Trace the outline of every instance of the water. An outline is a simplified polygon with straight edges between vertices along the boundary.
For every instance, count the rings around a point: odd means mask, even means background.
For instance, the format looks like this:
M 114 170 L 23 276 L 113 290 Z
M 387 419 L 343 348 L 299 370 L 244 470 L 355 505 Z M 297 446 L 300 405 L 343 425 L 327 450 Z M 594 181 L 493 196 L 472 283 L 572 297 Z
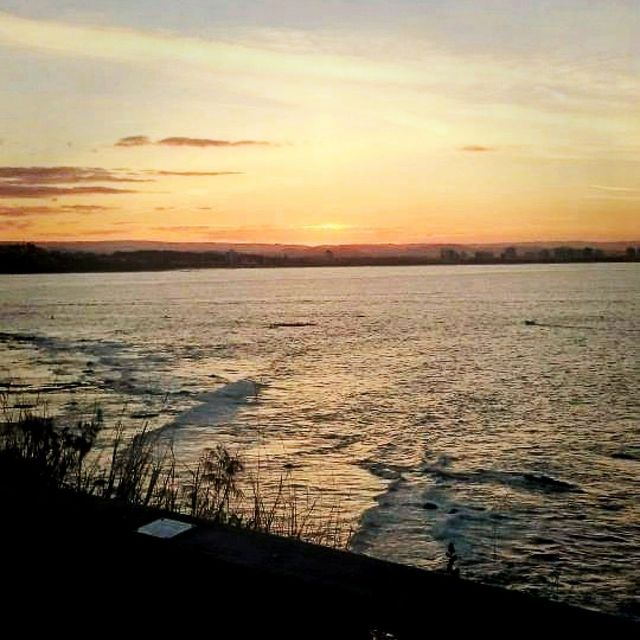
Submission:
M 321 492 L 357 523 L 353 550 L 420 567 L 443 568 L 447 542 L 455 541 L 462 576 L 534 592 L 589 607 L 638 616 L 640 609 L 640 264 L 483 266 L 201 271 L 123 274 L 85 274 L 0 277 L 0 379 L 18 386 L 22 404 L 45 398 L 52 413 L 79 414 L 98 401 L 110 420 L 121 414 L 131 428 L 143 426 L 171 431 L 180 459 L 195 460 L 205 447 L 222 442 L 252 458 L 262 455 L 268 473 L 290 472 L 296 483 Z

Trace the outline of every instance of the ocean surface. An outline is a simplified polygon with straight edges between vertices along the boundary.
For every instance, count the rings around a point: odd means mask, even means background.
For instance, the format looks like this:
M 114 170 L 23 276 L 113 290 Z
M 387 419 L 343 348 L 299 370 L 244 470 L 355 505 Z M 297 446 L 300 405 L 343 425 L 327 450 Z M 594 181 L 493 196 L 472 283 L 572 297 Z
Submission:
M 324 509 L 339 509 L 355 527 L 352 550 L 419 567 L 443 569 L 447 544 L 455 542 L 462 577 L 537 593 L 597 609 L 640 617 L 640 264 L 469 266 L 214 270 L 148 273 L 0 276 L 0 380 L 14 405 L 45 404 L 50 415 L 81 417 L 98 402 L 108 422 L 121 419 L 128 429 L 162 429 L 172 435 L 177 457 L 188 465 L 207 448 L 222 443 L 253 461 L 261 460 L 263 474 L 272 478 L 284 474 Z

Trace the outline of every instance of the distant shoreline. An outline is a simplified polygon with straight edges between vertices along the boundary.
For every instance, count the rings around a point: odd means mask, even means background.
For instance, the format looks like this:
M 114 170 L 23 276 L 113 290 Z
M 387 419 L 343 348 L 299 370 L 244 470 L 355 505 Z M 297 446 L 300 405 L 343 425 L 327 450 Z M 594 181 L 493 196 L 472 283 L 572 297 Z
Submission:
M 522 254 L 512 247 L 508 247 L 498 255 L 491 251 L 476 251 L 470 254 L 464 250 L 442 248 L 439 255 L 339 255 L 330 250 L 314 255 L 301 255 L 246 253 L 233 250 L 222 251 L 134 250 L 103 253 L 76 251 L 50 250 L 29 243 L 25 244 L 8 244 L 0 246 L 0 273 L 8 275 L 13 274 L 146 272 L 206 269 L 321 267 L 494 265 L 549 264 L 621 263 L 640 262 L 640 247 L 628 247 L 624 252 L 618 251 L 614 252 L 588 246 L 581 248 L 562 246 Z

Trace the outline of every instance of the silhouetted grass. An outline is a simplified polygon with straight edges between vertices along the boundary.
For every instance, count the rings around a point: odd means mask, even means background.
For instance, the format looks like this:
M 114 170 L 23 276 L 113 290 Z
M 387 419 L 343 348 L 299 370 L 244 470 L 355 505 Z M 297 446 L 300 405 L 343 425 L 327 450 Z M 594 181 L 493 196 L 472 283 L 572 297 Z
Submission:
M 307 494 L 301 495 L 288 472 L 281 475 L 274 489 L 267 489 L 261 478 L 260 466 L 248 470 L 238 454 L 221 445 L 206 450 L 195 465 L 177 465 L 172 442 L 144 429 L 129 437 L 121 419 L 106 433 L 101 411 L 97 407 L 91 417 L 71 425 L 60 426 L 40 408 L 13 408 L 7 393 L 0 395 L 0 481 L 22 489 L 39 488 L 64 489 L 105 498 L 115 499 L 133 505 L 164 510 L 267 533 L 295 538 L 334 547 L 347 547 L 352 532 L 335 506 L 319 513 L 317 499 Z M 108 447 L 96 447 L 99 434 Z

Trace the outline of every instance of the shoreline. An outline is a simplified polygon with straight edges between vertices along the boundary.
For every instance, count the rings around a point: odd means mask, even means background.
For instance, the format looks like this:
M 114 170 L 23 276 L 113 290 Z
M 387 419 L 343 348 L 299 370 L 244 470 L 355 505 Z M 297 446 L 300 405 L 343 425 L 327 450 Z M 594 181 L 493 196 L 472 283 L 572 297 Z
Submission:
M 586 261 L 516 261 L 507 263 L 498 261 L 488 262 L 469 262 L 451 263 L 431 261 L 382 262 L 376 261 L 321 263 L 305 263 L 266 265 L 234 265 L 174 267 L 159 267 L 155 268 L 145 267 L 137 269 L 126 268 L 120 269 L 63 270 L 55 271 L 0 271 L 0 275 L 63 275 L 68 274 L 158 273 L 204 271 L 208 270 L 225 271 L 243 270 L 314 269 L 333 268 L 384 267 L 466 267 L 489 266 L 508 267 L 517 266 L 560 265 L 571 266 L 575 265 L 638 264 L 640 260 L 631 260 L 620 257 Z
M 124 622 L 126 609 L 135 601 L 132 625 L 162 630 L 176 622 L 179 628 L 211 620 L 209 610 L 219 627 L 228 625 L 237 637 L 276 633 L 278 637 L 368 638 L 374 629 L 400 639 L 421 638 L 428 631 L 484 631 L 506 635 L 525 623 L 529 630 L 548 631 L 567 625 L 574 631 L 630 633 L 639 628 L 634 620 L 581 608 L 512 591 L 282 537 L 218 525 L 180 515 L 59 491 L 26 494 L 15 487 L 0 486 L 5 520 L 1 538 L 21 561 L 7 572 L 8 585 L 37 584 L 46 606 L 54 609 L 71 600 L 79 611 L 103 617 L 106 612 L 100 597 L 107 588 L 109 575 L 117 576 L 118 598 L 105 623 L 118 626 Z M 194 526 L 174 537 L 163 539 L 138 532 L 140 527 L 166 517 Z M 239 598 L 247 619 L 236 619 L 225 607 L 237 606 Z M 165 620 L 164 603 L 169 595 L 171 616 Z M 20 600 L 19 589 L 9 595 L 9 603 Z
M 439 256 L 428 252 L 407 254 L 342 254 L 329 250 L 311 255 L 240 252 L 235 250 L 201 251 L 154 249 L 117 251 L 106 253 L 45 249 L 33 243 L 0 245 L 0 274 L 91 273 L 151 272 L 210 269 L 262 269 L 285 268 L 426 266 L 452 266 L 556 264 L 640 263 L 640 249 L 630 246 L 625 251 L 607 251 L 589 246 L 583 248 L 561 247 L 519 254 L 513 247 L 499 254 L 492 251 L 477 251 L 473 253 L 444 248 Z

